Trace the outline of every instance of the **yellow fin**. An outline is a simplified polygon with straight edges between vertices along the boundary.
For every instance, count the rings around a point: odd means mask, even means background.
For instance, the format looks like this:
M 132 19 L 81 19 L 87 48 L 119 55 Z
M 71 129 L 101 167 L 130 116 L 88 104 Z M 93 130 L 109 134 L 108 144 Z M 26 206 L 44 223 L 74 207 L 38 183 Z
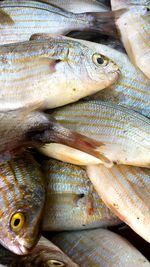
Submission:
M 5 12 L 6 11 L 0 10 L 0 24 L 6 24 L 10 25 L 14 24 L 14 23 L 13 19 L 9 16 L 10 15 Z

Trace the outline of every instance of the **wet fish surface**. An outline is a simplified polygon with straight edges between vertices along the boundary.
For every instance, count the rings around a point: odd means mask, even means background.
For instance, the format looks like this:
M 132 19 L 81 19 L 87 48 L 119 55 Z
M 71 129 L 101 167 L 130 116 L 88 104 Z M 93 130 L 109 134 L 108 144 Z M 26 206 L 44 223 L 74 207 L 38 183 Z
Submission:
M 87 171 L 88 175 L 96 190 L 99 194 L 102 199 L 109 208 L 122 220 L 127 224 L 138 234 L 144 239 L 150 243 L 150 196 L 150 170 L 145 168 L 141 168 L 130 166 L 121 165 L 119 166 L 114 166 L 110 169 L 106 168 L 102 165 L 92 166 L 92 165 L 87 167 Z
M 76 260 L 79 265 L 83 267 L 94 267 L 98 266 L 105 267 L 114 266 L 114 267 L 118 266 L 123 267 L 127 266 L 130 267 L 149 267 L 150 264 L 146 258 L 135 248 L 126 240 L 120 236 L 110 231 L 102 229 L 97 229 L 95 230 L 81 231 L 65 233 L 61 233 L 52 238 L 52 241 L 61 248 L 62 248 L 64 252 L 68 254 L 72 259 Z
M 133 0 L 120 0 L 122 1 L 115 0 L 111 0 L 111 5 L 113 10 L 126 9 L 126 12 L 116 19 L 116 25 L 117 25 L 121 35 L 122 41 L 131 60 L 150 80 L 150 70 L 149 66 L 150 56 L 150 14 L 149 1 L 145 0 L 139 0 L 141 1 Z
M 77 41 L 62 37 L 53 37 L 43 40 L 34 40 L 17 44 L 13 44 L 0 46 L 0 85 L 1 89 L 0 94 L 0 111 L 2 112 L 21 108 L 34 105 L 35 106 L 40 102 L 41 109 L 53 108 L 77 101 L 79 99 L 97 92 L 107 87 L 116 81 L 119 77 L 119 70 L 118 66 L 104 55 L 100 55 L 97 51 L 91 49 L 86 46 L 81 44 Z
M 87 12 L 82 13 L 82 7 L 79 15 L 60 8 L 54 2 L 48 4 L 41 1 L 29 1 L 15 0 L 11 1 L 9 0 L 5 0 L 0 2 L 0 44 L 6 44 L 20 42 L 29 40 L 30 36 L 36 33 L 41 33 L 62 34 L 64 35 L 71 31 L 79 30 L 80 31 L 95 31 L 112 35 L 116 35 L 117 33 L 113 16 L 111 12 L 102 12 L 107 9 L 105 8 L 102 9 L 100 4 L 97 3 L 97 9 L 100 8 L 100 12 Z
M 66 254 L 52 243 L 50 241 L 43 237 L 42 236 L 36 246 L 29 255 L 20 257 L 15 255 L 2 247 L 0 247 L 0 263 L 2 263 L 6 265 L 4 266 L 11 267 L 21 267 L 19 266 L 26 267 L 34 267 L 32 266 L 39 267 L 52 267 L 56 266 L 63 267 L 78 267 L 78 265 L 71 260 Z
M 104 165 L 108 163 L 111 167 L 113 163 L 131 165 L 143 167 L 150 167 L 150 149 L 149 145 L 150 137 L 149 133 L 150 121 L 149 119 L 136 112 L 129 110 L 126 108 L 115 105 L 114 104 L 100 101 L 89 101 L 87 102 L 81 102 L 64 107 L 53 112 L 53 117 L 65 127 L 83 134 L 83 133 L 87 136 L 92 136 L 92 138 L 101 143 L 100 147 L 96 149 L 101 155 L 101 161 Z M 50 151 L 48 151 L 48 152 L 50 156 Z
M 121 221 L 112 213 L 110 211 L 104 204 L 94 189 L 84 169 L 80 167 L 62 162 L 55 160 L 52 159 L 48 160 L 44 160 L 42 163 L 42 167 L 47 183 L 47 197 L 45 209 L 42 226 L 42 231 L 52 231 L 75 230 L 93 228 L 100 227 L 104 227 L 121 223 Z
M 45 181 L 40 169 L 39 165 L 29 153 L 25 153 L 20 155 L 12 160 L 0 165 L 0 189 L 1 193 L 0 204 L 0 243 L 5 247 L 17 254 L 22 255 L 27 254 L 36 244 L 38 240 L 40 227 L 45 200 L 46 192 L 46 188 Z

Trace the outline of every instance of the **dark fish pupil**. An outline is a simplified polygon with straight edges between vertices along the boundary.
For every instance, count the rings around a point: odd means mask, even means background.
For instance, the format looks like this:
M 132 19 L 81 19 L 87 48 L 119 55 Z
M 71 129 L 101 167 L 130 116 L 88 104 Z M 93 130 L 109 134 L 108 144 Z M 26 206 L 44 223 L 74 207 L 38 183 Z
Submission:
M 150 10 L 150 8 L 147 7 L 147 12 L 149 12 Z
M 17 227 L 19 224 L 20 223 L 20 219 L 16 219 L 14 222 L 14 226 Z
M 103 64 L 104 62 L 104 60 L 100 57 L 98 58 L 97 59 L 97 63 L 99 64 Z

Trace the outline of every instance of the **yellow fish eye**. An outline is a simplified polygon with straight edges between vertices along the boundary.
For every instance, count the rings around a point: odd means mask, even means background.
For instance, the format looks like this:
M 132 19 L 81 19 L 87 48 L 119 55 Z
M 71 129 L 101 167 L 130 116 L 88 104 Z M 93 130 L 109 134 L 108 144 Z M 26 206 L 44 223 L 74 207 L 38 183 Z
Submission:
M 56 267 L 54 266 L 63 267 L 66 265 L 64 263 L 56 260 L 48 260 L 47 263 L 49 267 Z
M 103 67 L 108 65 L 108 59 L 105 57 L 97 53 L 93 55 L 92 58 L 93 61 L 95 65 L 99 67 L 99 66 L 103 66 Z
M 25 221 L 25 217 L 23 213 L 17 212 L 19 213 L 16 213 L 12 216 L 10 224 L 11 228 L 14 232 L 17 232 L 21 230 L 23 226 Z

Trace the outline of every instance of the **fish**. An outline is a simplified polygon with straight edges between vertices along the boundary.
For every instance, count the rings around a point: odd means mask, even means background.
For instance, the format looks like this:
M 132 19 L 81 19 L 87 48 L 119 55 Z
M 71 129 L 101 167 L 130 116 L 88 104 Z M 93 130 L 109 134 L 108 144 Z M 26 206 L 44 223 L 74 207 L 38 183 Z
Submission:
M 119 10 L 123 8 L 127 10 L 126 11 L 118 17 L 116 19 L 116 24 L 120 33 L 122 41 L 130 59 L 145 75 L 149 80 L 150 78 L 150 70 L 149 66 L 150 56 L 150 8 L 149 1 L 145 0 L 139 0 L 141 1 L 133 0 L 118 0 L 111 0 L 112 11 L 113 10 Z
M 75 1 L 69 0 L 65 0 L 61 1 L 57 0 L 40 0 L 41 1 L 51 4 L 68 11 L 71 12 L 75 13 L 92 12 L 105 12 L 109 10 L 110 10 L 110 2 L 109 5 L 107 0 L 99 0 L 101 1 L 95 0 L 73 0 Z
M 0 190 L 1 194 L 0 203 L 0 244 L 14 253 L 19 255 L 23 255 L 28 254 L 31 249 L 35 246 L 39 238 L 42 215 L 44 208 L 46 193 L 46 183 L 41 171 L 40 166 L 34 159 L 31 154 L 25 152 L 21 155 L 17 156 L 13 159 L 0 165 Z
M 44 160 L 41 164 L 44 176 L 47 182 L 47 194 L 42 225 L 42 231 L 58 231 L 86 229 L 100 227 L 105 227 L 120 224 L 121 222 L 104 204 L 101 199 L 98 195 L 88 177 L 85 170 L 81 167 L 62 162 L 52 159 L 47 159 L 49 160 Z
M 97 92 L 116 82 L 119 77 L 120 72 L 118 66 L 112 61 L 104 55 L 102 55 L 75 40 L 63 37 L 62 36 L 58 37 L 53 36 L 48 39 L 40 39 L 19 43 L 0 46 L 0 112 L 5 112 L 18 109 L 25 108 L 28 106 L 36 106 L 39 101 L 41 110 L 49 109 L 65 105 Z
M 42 236 L 36 246 L 32 251 L 31 253 L 25 256 L 20 257 L 14 254 L 2 247 L 0 247 L 0 263 L 7 264 L 7 266 L 7 267 L 20 267 L 18 266 L 27 267 L 34 267 L 32 266 L 39 267 L 53 267 L 57 266 L 62 267 L 79 267 L 79 265 L 74 262 L 61 250 L 55 245 L 47 239 Z M 2 265 L 5 266 L 6 266 L 6 265 Z
M 119 164 L 131 165 L 150 168 L 150 120 L 147 118 L 136 112 L 120 106 L 113 104 L 109 102 L 97 101 L 85 101 L 83 102 L 79 102 L 75 104 L 71 104 L 65 107 L 53 111 L 51 115 L 64 127 L 85 135 L 85 136 L 90 137 L 101 143 L 100 147 L 97 146 L 96 151 L 99 152 L 98 158 L 100 159 L 100 153 L 101 155 L 101 163 L 107 167 L 111 167 L 115 164 L 121 165 Z M 52 146 L 51 148 L 48 143 L 44 147 L 45 151 L 50 157 Z M 66 161 L 67 159 L 64 149 L 64 155 Z M 59 152 L 56 159 L 59 159 Z M 70 157 L 68 157 L 68 164 L 69 162 Z M 60 160 L 61 160 L 62 155 L 61 153 Z
M 114 267 L 118 266 L 122 267 L 126 266 L 131 267 L 149 267 L 150 265 L 149 261 L 131 244 L 128 241 L 117 234 L 105 229 L 97 229 L 95 230 L 79 231 L 66 233 L 62 233 L 58 234 L 52 238 L 52 242 L 59 246 L 65 253 L 78 263 L 81 267 L 94 267 L 98 266 L 105 267 L 113 266 Z
M 113 166 L 110 170 L 101 165 L 87 166 L 87 174 L 94 186 L 99 195 L 107 206 L 123 221 L 127 224 L 139 235 L 144 239 L 150 243 L 150 200 L 149 196 L 150 192 L 150 170 L 146 168 L 141 168 L 130 166 L 121 165 L 119 166 Z
M 47 2 L 35 1 L 25 0 L 27 1 L 17 0 L 5 0 L 0 2 L 0 44 L 7 44 L 26 41 L 29 40 L 30 36 L 36 33 L 43 33 L 60 34 L 64 35 L 72 31 L 78 30 L 81 31 L 96 31 L 96 32 L 109 34 L 113 36 L 117 36 L 117 32 L 115 24 L 113 12 L 110 11 L 102 12 L 107 9 L 102 9 L 101 5 L 97 3 L 97 10 L 101 9 L 100 12 L 82 12 L 82 7 L 79 15 L 68 11 L 56 6 L 55 2 L 47 4 Z

